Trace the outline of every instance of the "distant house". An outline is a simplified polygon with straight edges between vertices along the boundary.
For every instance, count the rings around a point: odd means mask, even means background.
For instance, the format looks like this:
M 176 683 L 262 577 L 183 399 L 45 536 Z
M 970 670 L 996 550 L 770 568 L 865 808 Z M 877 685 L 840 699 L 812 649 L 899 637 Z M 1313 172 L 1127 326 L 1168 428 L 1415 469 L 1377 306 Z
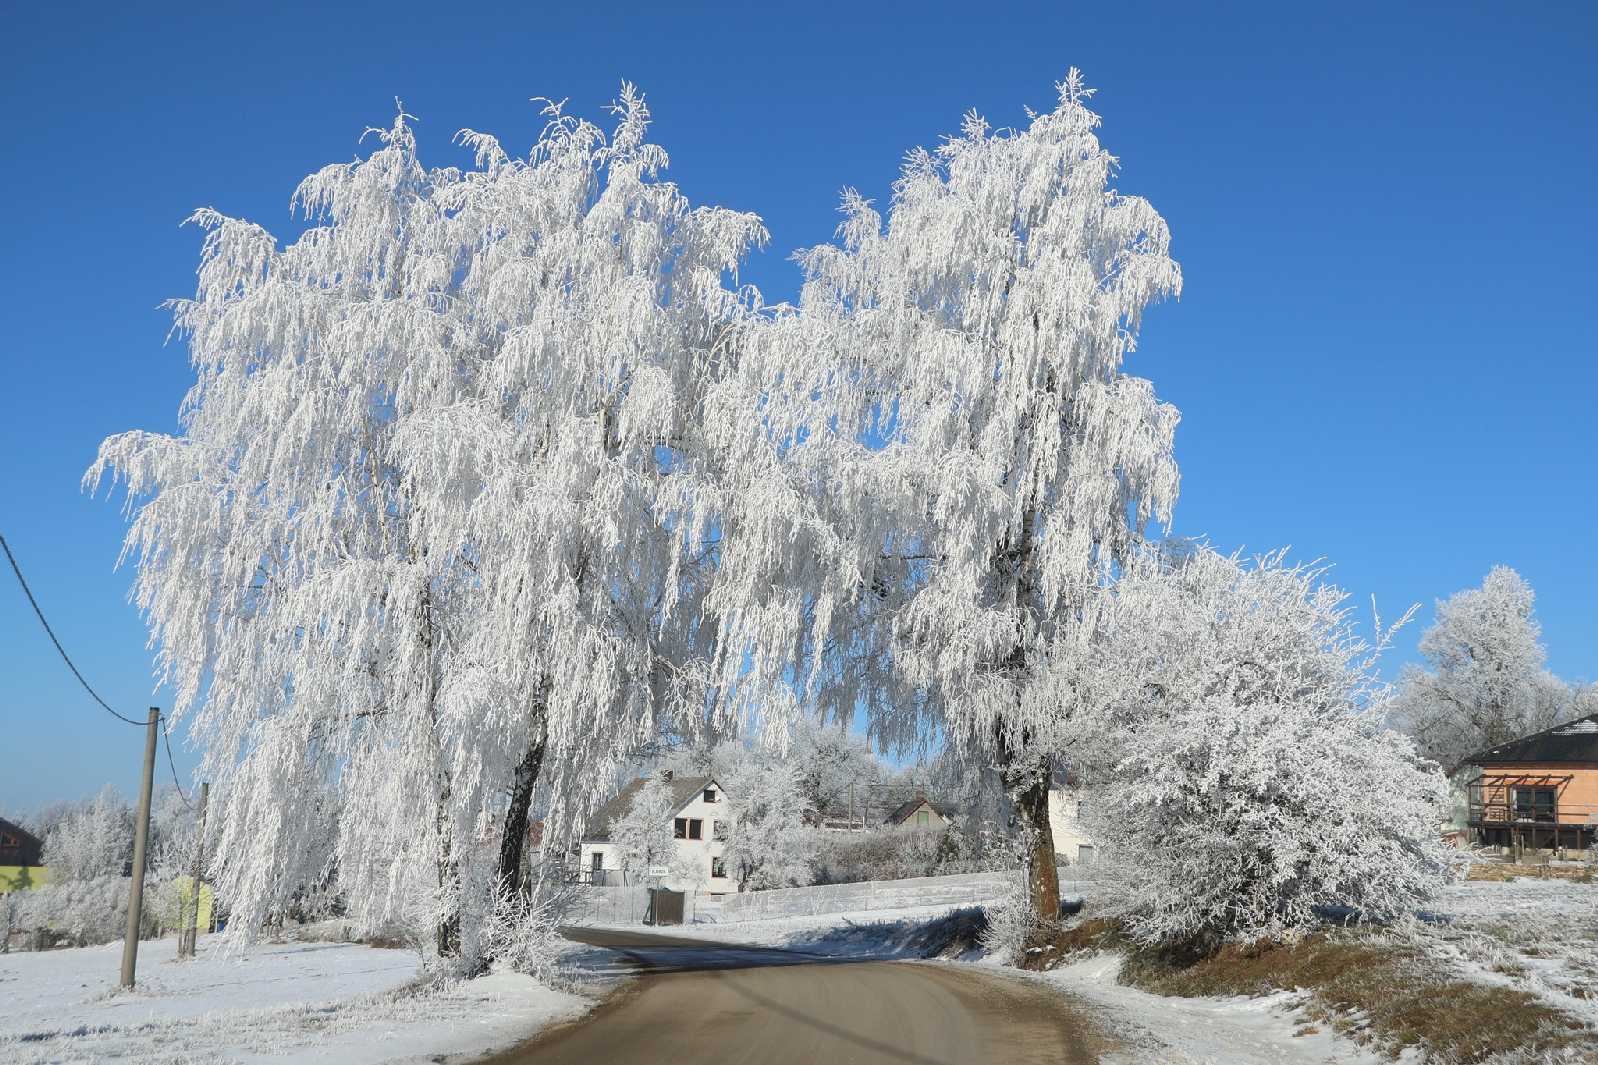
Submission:
M 1540 848 L 1585 848 L 1598 839 L 1598 712 L 1489 749 L 1465 759 L 1465 765 L 1480 771 L 1467 785 L 1467 824 L 1474 841 L 1483 845 Z
M 735 892 L 737 883 L 730 878 L 722 856 L 731 822 L 730 806 L 718 783 L 711 777 L 680 777 L 668 775 L 667 783 L 672 795 L 670 815 L 677 854 L 670 873 L 662 885 L 677 890 L 690 888 L 716 895 Z M 580 844 L 581 882 L 597 886 L 621 886 L 625 881 L 619 849 L 610 837 L 611 822 L 626 815 L 645 780 L 641 778 L 632 781 L 596 812 Z
M 47 878 L 48 873 L 43 864 L 43 843 L 36 836 L 12 822 L 0 818 L 0 893 L 40 886 Z
M 889 812 L 884 820 L 885 827 L 906 830 L 943 831 L 953 824 L 954 814 L 952 810 L 931 801 L 923 794 L 906 801 Z

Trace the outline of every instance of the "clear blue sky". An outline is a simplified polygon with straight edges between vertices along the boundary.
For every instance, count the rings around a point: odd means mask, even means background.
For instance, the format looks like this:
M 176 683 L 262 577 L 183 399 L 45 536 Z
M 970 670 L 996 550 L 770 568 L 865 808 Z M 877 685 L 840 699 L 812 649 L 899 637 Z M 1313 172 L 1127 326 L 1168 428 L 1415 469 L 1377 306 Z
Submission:
M 395 95 L 417 116 L 425 162 L 465 163 L 449 137 L 469 125 L 525 149 L 540 126 L 531 96 L 571 97 L 573 109 L 596 118 L 625 76 L 647 92 L 675 177 L 694 199 L 762 213 L 774 240 L 748 273 L 773 299 L 796 293 L 789 251 L 830 237 L 838 189 L 850 183 L 882 201 L 904 150 L 950 132 L 973 105 L 1000 126 L 1053 103 L 1053 83 L 1075 64 L 1097 88 L 1105 144 L 1124 161 L 1120 188 L 1147 196 L 1171 223 L 1185 296 L 1152 312 L 1131 366 L 1184 412 L 1177 448 L 1184 480 L 1175 529 L 1229 548 L 1282 546 L 1336 562 L 1335 579 L 1394 614 L 1416 600 L 1426 607 L 1392 665 L 1410 655 L 1435 598 L 1476 583 L 1498 561 L 1517 567 L 1535 586 L 1552 668 L 1571 679 L 1598 676 L 1598 502 L 1595 345 L 1598 5 L 1338 4 L 1304 15 L 1300 5 L 1256 4 L 647 5 L 414 5 L 402 1 L 365 7 L 12 4 L 0 48 L 0 201 L 9 205 L 0 247 L 0 522 L 64 640 L 108 699 L 134 713 L 154 701 L 143 626 L 125 600 L 129 574 L 112 572 L 124 524 L 117 505 L 81 495 L 78 481 L 104 435 L 131 427 L 170 431 L 190 377 L 183 348 L 165 345 L 164 298 L 191 294 L 200 234 L 177 223 L 202 204 L 287 231 L 289 193 L 311 169 L 352 157 L 363 127 L 389 123 Z M 87 702 L 37 629 L 8 573 L 0 575 L 0 664 L 8 681 L 0 722 L 0 810 L 136 782 L 140 737 Z

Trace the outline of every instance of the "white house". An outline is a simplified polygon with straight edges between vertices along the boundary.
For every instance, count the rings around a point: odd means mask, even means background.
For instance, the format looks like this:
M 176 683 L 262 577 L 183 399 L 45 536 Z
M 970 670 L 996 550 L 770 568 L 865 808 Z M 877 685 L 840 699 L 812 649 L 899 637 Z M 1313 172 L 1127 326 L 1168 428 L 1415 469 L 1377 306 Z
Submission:
M 1073 864 L 1086 864 L 1093 862 L 1094 850 L 1092 840 L 1085 833 L 1080 820 L 1080 788 L 1066 786 L 1055 786 L 1050 789 L 1048 795 L 1049 816 L 1056 855 Z
M 675 890 L 693 889 L 715 895 L 737 891 L 736 882 L 729 877 L 722 857 L 731 821 L 730 805 L 716 780 L 708 777 L 668 777 L 666 782 L 672 794 L 671 819 L 677 854 L 664 877 L 651 878 L 651 882 Z M 627 813 L 645 780 L 641 778 L 632 781 L 596 812 L 580 845 L 581 878 L 584 883 L 606 886 L 621 886 L 625 881 L 619 850 L 610 840 L 610 823 Z

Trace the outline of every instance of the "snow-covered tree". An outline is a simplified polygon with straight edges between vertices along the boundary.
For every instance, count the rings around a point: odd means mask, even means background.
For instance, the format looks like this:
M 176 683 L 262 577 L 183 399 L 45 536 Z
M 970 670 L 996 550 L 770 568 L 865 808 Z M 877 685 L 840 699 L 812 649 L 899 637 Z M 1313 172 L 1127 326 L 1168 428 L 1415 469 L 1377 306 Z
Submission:
M 126 864 L 131 860 L 134 843 L 134 811 L 112 785 L 108 784 L 93 799 L 82 802 L 77 808 L 59 819 L 44 838 L 44 859 L 55 882 L 91 880 L 100 877 L 120 877 Z
M 858 733 L 836 725 L 823 724 L 806 717 L 794 723 L 789 748 L 788 759 L 797 771 L 802 805 L 821 811 L 848 810 L 852 801 L 857 809 L 862 807 L 869 795 L 868 786 L 888 779 L 893 773 L 873 752 L 868 741 Z
M 869 785 L 881 783 L 894 776 L 895 771 L 876 757 L 865 737 L 834 724 L 824 724 L 804 715 L 789 721 L 783 746 L 767 746 L 737 738 L 680 745 L 654 760 L 654 767 L 686 775 L 710 776 L 732 789 L 735 783 L 775 765 L 796 773 L 800 794 L 797 800 L 800 809 L 833 811 L 848 808 L 852 793 L 860 809 L 870 797 Z
M 673 868 L 678 854 L 674 829 L 674 817 L 677 807 L 673 791 L 662 773 L 645 778 L 643 785 L 636 791 L 626 812 L 613 820 L 609 826 L 609 837 L 616 849 L 625 881 L 632 883 L 642 883 L 650 876 L 649 869 L 658 867 Z
M 720 779 L 732 806 L 732 818 L 724 858 L 740 890 L 760 890 L 804 885 L 810 882 L 810 864 L 816 850 L 816 832 L 805 823 L 804 814 L 807 804 L 797 763 L 771 759 L 746 763 L 745 771 Z
M 1424 753 L 1450 771 L 1471 754 L 1550 727 L 1576 715 L 1576 691 L 1545 669 L 1540 626 L 1534 615 L 1534 591 L 1513 568 L 1495 565 L 1478 588 L 1464 590 L 1436 604 L 1435 622 L 1423 635 L 1419 647 L 1427 667 L 1408 666 L 1402 675 L 1400 696 L 1394 707 L 1396 722 L 1413 736 Z
M 1173 567 L 1150 551 L 1131 561 L 1100 615 L 1092 663 L 1072 670 L 1069 695 L 1102 715 L 1100 758 L 1105 778 L 1089 809 L 1088 829 L 1125 875 L 1127 922 L 1135 939 L 1147 943 L 1213 946 L 1225 940 L 1289 939 L 1317 923 L 1316 906 L 1347 906 L 1380 918 L 1408 915 L 1440 886 L 1447 861 L 1439 830 L 1448 794 L 1443 776 L 1404 736 L 1383 726 L 1390 691 L 1374 668 L 1386 634 L 1373 646 L 1359 636 L 1341 591 L 1323 582 L 1321 569 L 1285 563 L 1279 552 L 1247 564 L 1205 549 Z
M 757 414 L 781 459 L 780 476 L 743 495 L 738 527 L 770 532 L 724 549 L 717 593 L 755 645 L 736 661 L 744 681 L 778 689 L 795 678 L 822 709 L 845 718 L 863 706 L 876 737 L 900 749 L 924 751 L 940 736 L 998 766 L 1032 839 L 1028 893 L 1035 913 L 1054 918 L 1059 895 L 1045 799 L 1051 767 L 1036 733 L 1063 708 L 1034 696 L 1060 628 L 1075 624 L 1085 596 L 1153 520 L 1167 521 L 1179 484 L 1172 450 L 1177 411 L 1156 399 L 1151 384 L 1122 372 L 1146 306 L 1181 287 L 1164 221 L 1147 202 L 1112 187 L 1116 161 L 1100 144 L 1081 77 L 1074 69 L 1060 87 L 1057 105 L 1020 128 L 993 130 L 974 112 L 946 144 L 908 154 L 885 220 L 853 190 L 844 195 L 841 242 L 805 251 L 801 307 L 778 317 L 749 346 L 744 367 L 762 366 L 771 385 Z
M 244 935 L 299 887 L 300 856 L 337 812 L 332 860 L 355 913 L 375 926 L 408 911 L 420 885 L 434 898 L 437 953 L 458 951 L 462 911 L 491 912 L 482 900 L 463 906 L 463 883 L 514 894 L 534 791 L 542 792 L 551 840 L 582 820 L 621 760 L 671 715 L 700 716 L 707 706 L 705 661 L 719 628 L 705 617 L 706 576 L 727 526 L 716 520 L 718 439 L 743 399 L 717 399 L 754 297 L 722 283 L 764 231 L 755 216 L 693 205 L 661 175 L 667 156 L 645 138 L 650 114 L 633 87 L 624 85 L 612 134 L 549 105 L 545 129 L 527 158 L 513 158 L 488 134 L 462 132 L 473 166 L 425 169 L 403 112 L 370 155 L 311 174 L 293 197 L 310 226 L 287 245 L 259 226 L 204 209 L 192 218 L 206 233 L 196 298 L 173 303 L 197 375 L 175 437 L 135 431 L 108 439 L 85 481 L 124 479 L 133 520 L 124 552 L 138 561 L 134 595 L 150 626 L 161 679 L 175 686 L 174 718 L 190 720 L 220 791 L 216 871 Z M 486 832 L 501 842 L 494 876 L 463 876 L 461 861 Z

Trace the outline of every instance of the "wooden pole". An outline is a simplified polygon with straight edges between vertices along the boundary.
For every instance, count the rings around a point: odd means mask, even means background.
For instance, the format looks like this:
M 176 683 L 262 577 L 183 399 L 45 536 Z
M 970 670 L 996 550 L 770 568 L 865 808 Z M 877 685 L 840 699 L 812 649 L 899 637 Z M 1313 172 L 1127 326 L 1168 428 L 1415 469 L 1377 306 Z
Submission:
M 200 923 L 204 841 L 208 801 L 209 782 L 201 782 L 194 859 L 191 876 L 191 903 L 193 908 L 193 920 L 188 922 L 186 910 L 184 928 L 180 934 L 179 957 L 194 957 Z
M 142 897 L 147 851 L 150 812 L 160 713 L 159 708 L 151 707 L 149 711 L 142 784 L 136 816 L 134 851 L 120 979 L 121 986 L 131 988 L 135 983 L 136 963 L 142 911 Z

